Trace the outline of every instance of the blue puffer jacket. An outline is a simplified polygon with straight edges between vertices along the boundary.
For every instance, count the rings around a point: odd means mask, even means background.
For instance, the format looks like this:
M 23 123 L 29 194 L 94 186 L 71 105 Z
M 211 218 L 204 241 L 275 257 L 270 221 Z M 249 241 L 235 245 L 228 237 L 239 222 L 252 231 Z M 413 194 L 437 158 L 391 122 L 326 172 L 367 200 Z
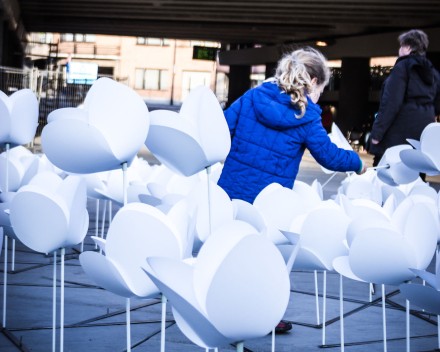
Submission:
M 336 171 L 358 171 L 361 166 L 360 157 L 354 152 L 340 149 L 330 141 L 321 123 L 321 109 L 309 99 L 305 115 L 299 119 L 294 116 L 301 114 L 291 103 L 291 97 L 280 90 L 274 82 L 266 82 L 256 88 L 250 90 L 234 103 L 224 112 L 230 130 L 232 141 L 231 149 L 226 161 L 218 184 L 225 190 L 232 199 L 241 199 L 252 203 L 261 190 L 271 183 L 277 183 L 292 189 L 305 148 L 309 149 L 314 158 L 322 165 L 328 169 Z

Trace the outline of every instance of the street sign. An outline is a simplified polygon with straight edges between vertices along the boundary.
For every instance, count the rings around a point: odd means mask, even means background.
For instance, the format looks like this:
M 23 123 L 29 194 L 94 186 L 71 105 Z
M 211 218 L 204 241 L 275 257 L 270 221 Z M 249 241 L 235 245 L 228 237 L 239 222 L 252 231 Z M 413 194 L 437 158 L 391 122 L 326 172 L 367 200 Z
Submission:
M 70 83 L 79 84 L 92 84 L 96 81 L 97 77 L 98 69 L 98 64 L 94 63 L 89 63 L 71 61 L 67 63 L 67 83 L 72 84 Z
M 216 61 L 218 48 L 206 47 L 198 46 L 194 46 L 193 49 L 193 59 L 201 60 Z

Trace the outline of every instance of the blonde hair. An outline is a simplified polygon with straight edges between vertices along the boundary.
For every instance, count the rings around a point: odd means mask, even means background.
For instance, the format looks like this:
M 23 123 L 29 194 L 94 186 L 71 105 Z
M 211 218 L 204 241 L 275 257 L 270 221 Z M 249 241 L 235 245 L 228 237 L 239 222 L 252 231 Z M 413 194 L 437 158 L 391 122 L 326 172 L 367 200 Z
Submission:
M 306 47 L 284 55 L 278 63 L 275 76 L 278 87 L 291 96 L 291 103 L 301 110 L 301 115 L 295 115 L 297 119 L 304 117 L 307 106 L 307 94 L 313 91 L 311 80 L 317 77 L 317 85 L 323 84 L 327 85 L 330 77 L 330 71 L 327 65 L 327 61 L 323 54 L 312 48 Z

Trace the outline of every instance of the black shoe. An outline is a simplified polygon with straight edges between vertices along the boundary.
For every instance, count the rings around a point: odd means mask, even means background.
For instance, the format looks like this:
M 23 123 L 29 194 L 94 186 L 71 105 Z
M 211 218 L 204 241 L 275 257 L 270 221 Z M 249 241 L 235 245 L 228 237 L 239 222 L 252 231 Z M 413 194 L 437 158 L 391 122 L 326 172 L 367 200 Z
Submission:
M 280 321 L 280 323 L 276 326 L 275 331 L 277 333 L 284 333 L 292 329 L 292 324 L 289 322 L 284 321 Z

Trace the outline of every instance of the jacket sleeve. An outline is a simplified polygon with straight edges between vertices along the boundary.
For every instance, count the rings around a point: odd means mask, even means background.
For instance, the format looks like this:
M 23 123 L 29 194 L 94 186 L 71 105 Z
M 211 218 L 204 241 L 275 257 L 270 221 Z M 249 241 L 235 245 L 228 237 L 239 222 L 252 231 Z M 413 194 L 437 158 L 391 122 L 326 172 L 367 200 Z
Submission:
M 238 122 L 242 104 L 243 97 L 241 97 L 232 104 L 228 109 L 224 111 L 224 114 L 230 131 L 231 137 L 232 139 L 234 135 L 236 127 Z
M 316 120 L 307 124 L 306 131 L 305 145 L 308 148 L 312 155 L 318 163 L 329 170 L 345 172 L 350 171 L 359 171 L 361 164 L 360 158 L 356 152 L 339 148 L 333 143 L 332 143 L 320 121 Z
M 403 103 L 407 86 L 407 80 L 408 80 L 406 67 L 404 62 L 395 66 L 386 82 L 381 99 L 379 111 L 371 132 L 371 138 L 380 141 L 382 140 L 385 134 L 397 115 Z
M 435 71 L 435 75 L 437 87 L 436 95 L 434 101 L 435 114 L 437 117 L 440 113 L 440 75 L 438 71 Z

